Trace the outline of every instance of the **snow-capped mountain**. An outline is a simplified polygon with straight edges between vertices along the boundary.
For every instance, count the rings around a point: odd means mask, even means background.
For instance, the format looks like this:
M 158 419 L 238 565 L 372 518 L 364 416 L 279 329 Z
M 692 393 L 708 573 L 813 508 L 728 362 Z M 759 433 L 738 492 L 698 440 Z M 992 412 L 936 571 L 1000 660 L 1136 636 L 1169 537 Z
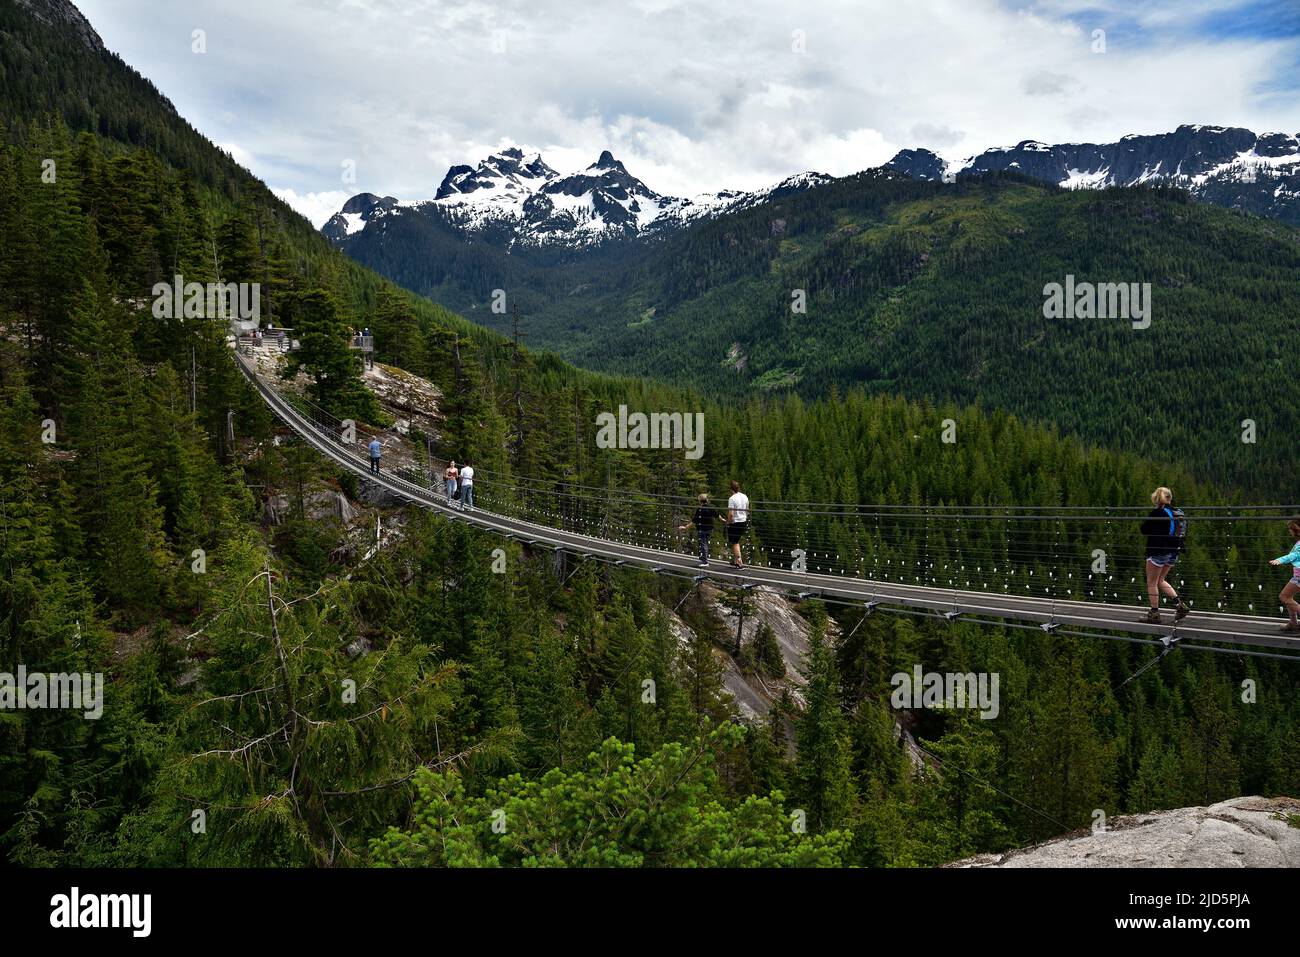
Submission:
M 358 255 L 363 244 L 369 257 L 400 256 L 436 233 L 448 241 L 474 240 L 499 249 L 580 249 L 615 239 L 661 234 L 703 217 L 717 216 L 828 183 L 834 178 L 814 171 L 793 176 L 767 189 L 749 192 L 727 190 L 686 198 L 657 194 L 606 149 L 589 167 L 569 174 L 558 173 L 537 154 L 512 147 L 485 158 L 475 166 L 459 165 L 449 168 L 430 200 L 403 201 L 364 192 L 350 198 L 321 230 L 335 245 Z M 1279 133 L 1259 135 L 1243 128 L 1185 125 L 1170 133 L 1128 136 L 1109 144 L 1050 144 L 1029 140 L 954 162 L 926 149 L 903 149 L 880 169 L 920 179 L 946 182 L 992 172 L 1011 171 L 1066 188 L 1097 188 L 1155 183 L 1182 187 L 1202 200 L 1300 225 L 1300 137 Z
M 1300 140 L 1293 134 L 1274 133 L 1258 135 L 1246 129 L 1184 124 L 1172 133 L 1126 136 L 1116 143 L 1050 145 L 1028 139 L 1012 147 L 990 149 L 961 161 L 949 161 L 926 149 L 903 150 L 884 166 L 918 179 L 952 182 L 959 178 L 995 171 L 1012 171 L 1067 188 L 1096 188 L 1156 183 L 1178 186 L 1209 202 L 1300 224 Z
M 321 229 L 335 245 L 343 245 L 373 222 L 391 222 L 393 217 L 417 215 L 445 224 L 468 238 L 478 238 L 509 247 L 516 245 L 586 245 L 613 238 L 647 234 L 681 225 L 699 217 L 745 207 L 779 195 L 815 187 L 832 179 L 815 171 L 792 176 L 770 188 L 752 192 L 724 191 L 683 198 L 658 194 L 631 173 L 607 149 L 587 168 L 564 176 L 553 169 L 537 153 L 527 154 L 514 146 L 486 158 L 475 167 L 460 165 L 450 167 L 432 199 L 404 202 L 368 193 L 356 194 Z

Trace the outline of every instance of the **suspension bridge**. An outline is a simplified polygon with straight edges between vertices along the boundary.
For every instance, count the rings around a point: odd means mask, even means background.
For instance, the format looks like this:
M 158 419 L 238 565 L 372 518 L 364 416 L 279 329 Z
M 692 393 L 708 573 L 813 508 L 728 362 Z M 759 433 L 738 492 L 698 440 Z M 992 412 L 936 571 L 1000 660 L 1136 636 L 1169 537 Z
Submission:
M 702 582 L 743 590 L 764 587 L 796 597 L 854 606 L 865 616 L 880 611 L 963 622 L 1034 629 L 1053 635 L 1102 638 L 1152 645 L 1162 656 L 1178 648 L 1288 659 L 1300 650 L 1300 636 L 1281 633 L 1278 601 L 1262 582 L 1248 593 L 1225 575 L 1201 582 L 1179 581 L 1180 593 L 1193 604 L 1193 614 L 1175 623 L 1168 608 L 1162 625 L 1139 620 L 1146 608 L 1140 549 L 1111 548 L 1109 561 L 1133 573 L 1086 571 L 1094 549 L 1079 556 L 1079 572 L 1058 567 L 1068 536 L 1069 523 L 1088 526 L 1092 543 L 1111 541 L 1121 528 L 1131 532 L 1144 510 L 1100 509 L 1049 510 L 993 508 L 868 507 L 805 503 L 753 503 L 751 525 L 768 521 L 758 562 L 739 569 L 714 561 L 704 569 L 683 537 L 672 535 L 673 522 L 689 517 L 691 499 L 515 479 L 513 484 L 475 477 L 475 509 L 466 512 L 448 505 L 442 487 L 420 468 L 372 473 L 362 441 L 345 441 L 344 422 L 283 391 L 242 346 L 233 352 L 240 370 L 274 414 L 302 440 L 343 469 L 409 503 L 536 548 L 559 550 L 577 561 L 597 561 Z M 802 560 L 787 560 L 801 536 L 798 528 L 817 518 L 848 519 L 870 533 L 841 544 L 856 557 L 848 562 L 831 539 L 803 550 Z M 1262 521 L 1282 524 L 1277 508 L 1196 511 L 1196 525 L 1214 529 L 1226 548 L 1236 548 L 1231 535 Z M 999 522 L 1005 532 L 999 547 L 965 555 L 927 547 L 931 538 L 949 540 L 975 525 L 996 528 Z M 1283 583 L 1283 569 L 1268 569 L 1273 590 Z M 1275 554 L 1287 550 L 1279 539 Z

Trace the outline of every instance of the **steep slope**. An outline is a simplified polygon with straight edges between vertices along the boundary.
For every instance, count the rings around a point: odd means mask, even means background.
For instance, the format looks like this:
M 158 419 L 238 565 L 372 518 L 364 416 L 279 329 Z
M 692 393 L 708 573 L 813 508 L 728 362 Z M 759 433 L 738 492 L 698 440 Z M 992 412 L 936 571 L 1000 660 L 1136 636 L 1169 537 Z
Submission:
M 507 288 L 524 313 L 532 343 L 556 349 L 576 363 L 621 373 L 645 373 L 731 397 L 789 389 L 811 398 L 860 383 L 875 391 L 1000 407 L 1095 441 L 1180 461 L 1222 479 L 1291 497 L 1300 491 L 1290 465 L 1296 432 L 1290 413 L 1288 344 L 1300 333 L 1300 233 L 1286 226 L 1192 202 L 1182 191 L 1141 187 L 1104 191 L 1064 191 L 1007 173 L 960 179 L 956 184 L 929 183 L 872 171 L 705 221 L 632 254 L 606 252 L 530 272 L 519 264 L 484 276 L 485 286 Z M 1126 284 L 1150 291 L 1150 327 L 1134 329 L 1135 318 L 1047 318 L 1045 290 L 1070 281 Z M 1244 420 L 1255 424 L 1254 441 L 1243 441 Z
M 60 116 L 73 132 L 89 131 L 130 146 L 147 146 L 169 164 L 192 171 L 197 178 L 228 198 L 252 196 L 303 235 L 312 230 L 309 223 L 286 206 L 263 185 L 180 116 L 170 101 L 148 80 L 106 48 L 92 26 L 69 0 L 9 0 L 0 6 L 0 137 L 13 140 L 27 124 L 51 116 Z

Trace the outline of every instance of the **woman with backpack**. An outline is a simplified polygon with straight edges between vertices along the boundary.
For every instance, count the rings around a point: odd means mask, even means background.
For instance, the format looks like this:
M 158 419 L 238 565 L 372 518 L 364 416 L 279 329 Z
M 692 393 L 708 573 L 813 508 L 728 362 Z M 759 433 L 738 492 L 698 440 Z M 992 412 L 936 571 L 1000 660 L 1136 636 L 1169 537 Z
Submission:
M 1293 538 L 1297 540 L 1291 550 L 1286 554 L 1270 561 L 1270 565 L 1277 566 L 1291 563 L 1293 573 L 1292 577 L 1279 595 L 1282 605 L 1288 610 L 1290 618 L 1289 623 L 1280 630 L 1285 633 L 1300 633 L 1300 604 L 1296 597 L 1300 590 L 1300 518 L 1293 518 L 1288 524 L 1288 530 Z
M 1145 565 L 1147 592 L 1150 608 L 1143 621 L 1152 624 L 1161 624 L 1160 595 L 1163 594 L 1174 602 L 1175 623 L 1188 615 L 1191 609 L 1179 596 L 1167 579 L 1182 549 L 1186 530 L 1186 520 L 1182 511 L 1172 506 L 1173 494 L 1169 488 L 1159 487 L 1151 495 L 1153 509 L 1141 526 L 1141 532 L 1146 538 L 1146 560 Z

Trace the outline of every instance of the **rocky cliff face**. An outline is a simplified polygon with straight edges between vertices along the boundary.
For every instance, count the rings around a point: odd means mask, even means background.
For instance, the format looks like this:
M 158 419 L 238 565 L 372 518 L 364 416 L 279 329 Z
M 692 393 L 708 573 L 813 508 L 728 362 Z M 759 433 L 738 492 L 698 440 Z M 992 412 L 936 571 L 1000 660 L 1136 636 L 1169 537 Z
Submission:
M 101 52 L 105 50 L 102 40 L 86 18 L 69 0 L 16 0 L 18 6 L 25 8 L 38 20 L 50 26 L 66 30 L 76 36 L 91 52 Z
M 786 667 L 786 677 L 778 679 L 743 672 L 733 656 L 720 647 L 714 649 L 714 655 L 723 667 L 723 685 L 734 701 L 742 719 L 749 722 L 766 718 L 774 703 L 787 691 L 797 706 L 803 706 L 802 689 L 806 682 L 803 674 L 804 660 L 808 650 L 809 624 L 795 612 L 789 601 L 777 593 L 757 588 L 748 595 L 742 642 L 752 642 L 761 624 L 766 622 L 771 627 Z M 737 610 L 725 603 L 719 590 L 708 582 L 699 587 L 699 601 L 705 614 L 712 616 L 734 640 L 739 617 Z M 680 643 L 686 644 L 695 639 L 696 631 L 671 609 L 664 608 L 671 631 Z
M 998 854 L 980 855 L 954 863 L 951 867 L 1112 867 L 1135 868 L 1184 867 L 1300 867 L 1300 800 L 1285 798 L 1240 797 L 1206 807 L 1194 807 L 1114 818 L 1101 833 L 1078 832 L 1031 847 Z
M 743 645 L 751 648 L 762 625 L 770 628 L 785 665 L 785 676 L 778 678 L 744 669 L 726 648 L 716 646 L 712 652 L 723 668 L 723 687 L 730 694 L 742 720 L 749 723 L 766 719 L 777 701 L 786 694 L 797 709 L 804 708 L 805 668 L 811 625 L 800 615 L 797 603 L 779 593 L 766 588 L 757 588 L 747 594 L 743 625 L 734 600 L 712 584 L 702 583 L 698 592 L 699 608 L 719 625 L 728 642 L 734 641 L 737 629 L 741 628 Z M 907 752 L 914 768 L 921 768 L 925 759 L 907 726 L 908 713 L 898 712 L 894 721 L 895 738 Z M 664 612 L 671 630 L 679 642 L 685 644 L 694 640 L 696 631 L 671 609 L 664 607 Z M 838 627 L 833 620 L 828 623 L 828 638 L 833 641 L 840 635 Z

